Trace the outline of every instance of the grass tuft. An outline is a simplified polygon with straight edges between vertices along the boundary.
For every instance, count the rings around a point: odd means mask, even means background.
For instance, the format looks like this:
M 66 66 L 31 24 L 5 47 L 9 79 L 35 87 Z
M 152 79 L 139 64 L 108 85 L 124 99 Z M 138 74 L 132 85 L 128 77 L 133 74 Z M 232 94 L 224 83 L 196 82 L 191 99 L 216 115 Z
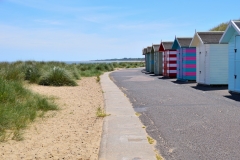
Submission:
M 100 107 L 99 108 L 98 106 L 97 111 L 96 113 L 97 117 L 102 117 L 103 118 L 110 115 L 111 114 L 106 114 L 104 110 Z
M 137 117 L 141 116 L 141 113 L 136 112 L 135 114 Z
M 40 85 L 53 86 L 76 86 L 77 84 L 67 72 L 65 69 L 58 67 L 53 67 L 47 74 L 40 79 L 39 83 Z
M 39 68 L 35 65 L 26 65 L 25 70 L 25 80 L 29 80 L 30 83 L 38 83 L 39 79 L 41 75 Z
M 159 160 L 164 160 L 164 158 L 158 154 L 156 154 L 156 159 Z
M 147 139 L 149 143 L 149 144 L 153 144 L 154 143 L 154 139 L 148 136 Z
M 100 81 L 101 80 L 99 75 L 97 75 L 96 82 L 99 83 Z

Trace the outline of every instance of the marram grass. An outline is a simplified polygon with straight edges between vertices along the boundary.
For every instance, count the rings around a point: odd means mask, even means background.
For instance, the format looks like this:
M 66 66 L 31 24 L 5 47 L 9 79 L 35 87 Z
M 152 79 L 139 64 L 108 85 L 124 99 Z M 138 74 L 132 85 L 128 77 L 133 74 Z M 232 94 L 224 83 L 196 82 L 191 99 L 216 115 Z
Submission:
M 5 62 L 0 62 L 0 141 L 4 141 L 10 138 L 16 140 L 23 140 L 23 129 L 31 122 L 37 117 L 42 117 L 46 111 L 59 109 L 54 103 L 52 99 L 47 98 L 41 95 L 36 94 L 25 88 L 23 84 L 27 82 L 41 85 L 60 86 L 73 86 L 77 85 L 76 80 L 78 80 L 82 77 L 97 77 L 96 81 L 100 83 L 100 78 L 99 76 L 105 72 L 112 71 L 116 68 L 130 68 L 143 67 L 145 63 L 141 62 L 99 63 L 100 64 L 68 64 L 61 62 L 50 62 L 22 61 L 18 61 L 13 63 Z M 98 117 L 103 117 L 107 116 L 103 109 L 99 108 L 96 113 Z
M 39 81 L 40 86 L 41 85 L 52 86 L 76 86 L 77 84 L 68 72 L 63 68 L 58 67 L 54 67 L 50 69 L 51 70 L 47 72 L 46 75 L 42 76 Z
M 57 110 L 57 106 L 46 98 L 43 97 L 37 94 L 32 93 L 31 91 L 23 87 L 22 83 L 17 81 L 9 81 L 2 78 L 0 78 L 0 141 L 3 141 L 7 139 L 11 133 L 13 133 L 12 138 L 13 139 L 17 140 L 21 140 L 21 131 L 27 126 L 29 122 L 33 121 L 37 116 L 37 111 L 45 112 L 49 110 Z

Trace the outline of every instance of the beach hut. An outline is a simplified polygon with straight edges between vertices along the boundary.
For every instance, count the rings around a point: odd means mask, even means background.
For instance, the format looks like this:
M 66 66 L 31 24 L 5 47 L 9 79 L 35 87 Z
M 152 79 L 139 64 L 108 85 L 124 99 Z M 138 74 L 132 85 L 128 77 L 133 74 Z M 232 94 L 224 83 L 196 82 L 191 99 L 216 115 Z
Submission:
M 210 31 L 208 32 L 196 32 L 190 44 L 190 47 L 196 47 L 196 79 L 197 83 L 207 85 L 227 85 L 228 83 L 228 45 L 226 44 L 219 44 L 219 41 L 223 34 L 223 32 L 221 31 Z
M 147 70 L 147 57 L 146 56 L 147 48 L 144 48 L 142 51 L 143 56 L 144 54 L 145 66 L 145 70 Z
M 186 81 L 191 80 L 196 80 L 196 47 L 189 47 L 190 44 L 192 40 L 192 38 L 186 37 L 175 37 L 172 48 L 173 49 L 177 50 L 177 79 L 180 80 Z
M 147 47 L 146 50 L 146 71 L 149 72 L 150 72 L 151 59 L 150 58 L 151 48 L 153 47 Z
M 154 54 L 153 45 L 151 46 L 150 59 L 150 71 L 148 72 L 153 73 L 154 73 Z
M 235 92 L 240 93 L 240 21 L 230 21 L 227 28 L 219 41 L 221 44 L 228 43 L 228 90 L 231 92 Z
M 147 54 L 146 52 L 147 56 L 147 62 L 148 60 L 147 64 L 148 62 L 147 72 L 152 73 L 153 71 L 153 61 L 152 63 L 153 57 L 152 58 L 153 55 L 151 53 L 152 46 L 148 46 L 147 49 Z
M 153 45 L 152 46 L 152 51 L 154 54 L 154 74 L 157 75 L 161 75 L 162 73 L 162 54 L 159 53 L 159 49 L 160 45 L 159 44 L 155 44 Z
M 177 51 L 172 49 L 173 42 L 168 42 L 164 41 L 166 42 L 161 42 L 159 49 L 160 50 L 158 51 L 163 53 L 163 76 L 166 77 L 172 78 L 176 78 L 177 70 L 177 59 L 176 55 Z

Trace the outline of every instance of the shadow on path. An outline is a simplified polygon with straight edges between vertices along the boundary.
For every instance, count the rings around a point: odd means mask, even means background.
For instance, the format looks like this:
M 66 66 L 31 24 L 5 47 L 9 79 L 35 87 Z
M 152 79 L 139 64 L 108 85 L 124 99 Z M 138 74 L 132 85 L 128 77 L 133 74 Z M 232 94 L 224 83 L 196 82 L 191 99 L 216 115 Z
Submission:
M 236 101 L 240 102 L 240 95 L 239 95 L 235 94 L 237 95 L 233 95 L 223 96 L 225 97 Z
M 197 84 L 199 85 L 193 86 L 191 87 L 198 90 L 207 91 L 222 90 L 228 90 L 228 86 L 220 86 L 216 85 L 212 86 L 205 85 L 201 85 Z
M 165 80 L 169 79 L 172 79 L 173 80 L 177 78 L 173 78 L 161 76 L 161 77 L 158 78 L 160 79 L 164 79 L 162 80 L 167 79 Z
M 196 85 L 196 81 L 184 81 L 176 80 L 171 82 L 174 82 L 172 83 L 179 84 L 194 84 L 195 83 Z

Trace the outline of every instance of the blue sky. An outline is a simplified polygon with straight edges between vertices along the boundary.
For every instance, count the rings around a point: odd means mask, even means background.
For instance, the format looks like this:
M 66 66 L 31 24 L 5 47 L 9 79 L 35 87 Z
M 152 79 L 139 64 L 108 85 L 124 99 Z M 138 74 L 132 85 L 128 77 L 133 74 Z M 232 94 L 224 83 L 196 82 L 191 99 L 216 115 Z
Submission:
M 206 0 L 197 1 L 183 0 L 168 0 L 164 1 L 156 0 L 68 0 L 0 0 L 0 52 L 1 54 L 0 61 L 32 60 L 41 61 L 85 61 L 89 60 L 131 57 L 142 57 L 142 48 L 153 44 L 159 44 L 161 40 L 166 41 L 173 41 L 175 36 L 182 37 L 193 37 L 195 30 L 200 31 L 206 31 L 222 22 L 226 22 L 232 19 L 236 19 L 240 18 L 239 10 L 240 0 L 220 0 L 216 1 Z

